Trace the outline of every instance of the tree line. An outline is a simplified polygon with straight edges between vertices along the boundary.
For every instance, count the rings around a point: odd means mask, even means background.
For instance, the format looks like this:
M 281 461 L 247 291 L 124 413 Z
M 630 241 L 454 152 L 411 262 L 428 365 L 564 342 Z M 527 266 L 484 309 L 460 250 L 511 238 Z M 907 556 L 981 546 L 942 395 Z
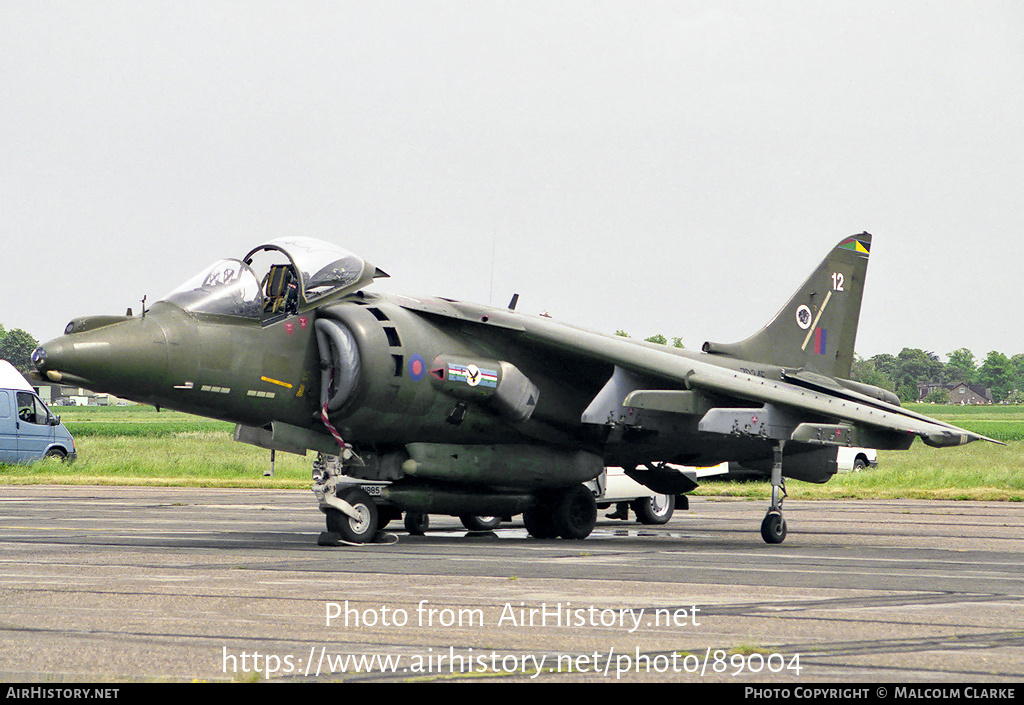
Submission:
M 7 331 L 0 324 L 0 358 L 8 361 L 25 376 L 34 368 L 31 359 L 31 353 L 40 344 L 33 336 L 19 328 Z
M 918 400 L 920 388 L 930 385 L 953 385 L 959 383 L 982 386 L 990 390 L 993 402 L 1024 403 L 1024 354 L 1017 354 L 1010 357 L 998 351 L 990 351 L 983 361 L 978 361 L 971 350 L 963 348 L 948 353 L 946 362 L 942 362 L 935 353 L 913 348 L 904 348 L 898 355 L 878 354 L 866 360 L 856 356 L 851 375 L 853 380 L 892 390 L 904 402 Z M 939 403 L 948 403 L 949 399 L 940 388 L 928 395 L 924 400 Z

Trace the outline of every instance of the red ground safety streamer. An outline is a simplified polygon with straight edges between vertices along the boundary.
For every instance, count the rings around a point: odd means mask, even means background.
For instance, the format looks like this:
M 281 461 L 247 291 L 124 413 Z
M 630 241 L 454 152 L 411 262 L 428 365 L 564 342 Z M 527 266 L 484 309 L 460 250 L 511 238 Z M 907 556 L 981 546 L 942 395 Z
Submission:
M 345 442 L 333 424 L 329 421 L 327 400 L 321 409 L 321 418 L 325 426 L 343 450 L 351 450 L 352 446 Z M 333 367 L 330 372 L 330 378 L 328 382 L 328 389 L 333 382 Z

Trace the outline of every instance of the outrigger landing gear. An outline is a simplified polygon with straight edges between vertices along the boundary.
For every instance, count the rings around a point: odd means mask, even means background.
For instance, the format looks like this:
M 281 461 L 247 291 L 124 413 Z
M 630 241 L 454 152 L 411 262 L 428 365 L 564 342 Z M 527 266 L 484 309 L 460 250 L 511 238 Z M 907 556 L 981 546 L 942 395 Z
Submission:
M 761 524 L 761 534 L 765 542 L 771 544 L 778 544 L 783 542 L 786 536 L 787 529 L 785 520 L 782 513 L 782 502 L 786 495 L 784 480 L 782 473 L 782 463 L 784 441 L 779 440 L 773 448 L 773 465 L 771 473 L 772 497 L 772 504 Z

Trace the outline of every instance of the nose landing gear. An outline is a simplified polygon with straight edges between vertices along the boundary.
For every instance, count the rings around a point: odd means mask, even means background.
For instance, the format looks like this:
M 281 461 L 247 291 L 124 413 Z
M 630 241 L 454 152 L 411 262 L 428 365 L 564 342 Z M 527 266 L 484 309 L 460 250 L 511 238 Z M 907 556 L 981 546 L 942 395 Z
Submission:
M 327 528 L 329 532 L 340 534 L 342 540 L 352 543 L 366 543 L 371 541 L 377 533 L 378 523 L 378 511 L 375 503 L 365 491 L 358 487 L 352 487 L 338 494 L 338 505 L 348 505 L 339 507 L 333 504 L 325 510 Z

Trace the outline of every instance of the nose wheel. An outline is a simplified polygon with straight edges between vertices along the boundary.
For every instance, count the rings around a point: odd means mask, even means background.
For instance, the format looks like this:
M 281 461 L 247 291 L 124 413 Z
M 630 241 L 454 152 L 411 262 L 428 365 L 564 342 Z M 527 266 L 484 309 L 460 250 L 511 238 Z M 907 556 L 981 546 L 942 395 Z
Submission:
M 339 534 L 344 541 L 351 543 L 366 543 L 372 541 L 377 532 L 378 522 L 378 514 L 376 505 L 366 492 L 358 487 L 352 487 L 340 493 L 337 497 L 340 508 L 332 506 L 325 509 L 326 521 L 328 532 Z

